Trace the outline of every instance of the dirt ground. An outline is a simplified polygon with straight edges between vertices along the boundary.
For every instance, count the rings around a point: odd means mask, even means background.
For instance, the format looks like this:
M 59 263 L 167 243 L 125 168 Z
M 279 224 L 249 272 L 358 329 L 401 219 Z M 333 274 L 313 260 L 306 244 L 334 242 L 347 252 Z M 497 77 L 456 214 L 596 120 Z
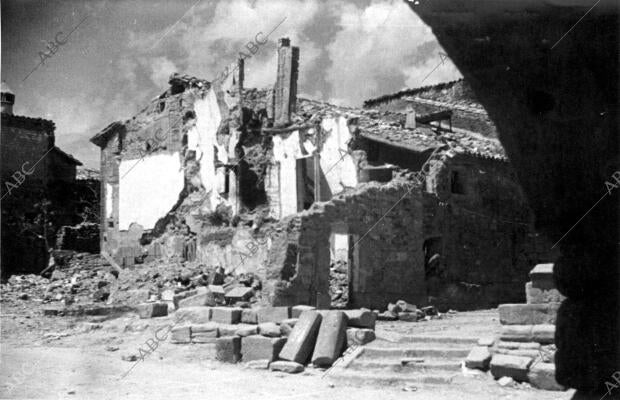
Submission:
M 124 361 L 121 356 L 138 355 L 140 346 L 145 349 L 145 341 L 154 337 L 156 329 L 170 323 L 171 317 L 143 320 L 130 313 L 115 318 L 99 317 L 45 317 L 41 315 L 39 304 L 26 301 L 20 303 L 2 304 L 0 357 L 0 398 L 19 399 L 29 398 L 46 399 L 182 399 L 206 398 L 213 399 L 348 399 L 526 399 L 558 400 L 571 398 L 573 391 L 561 392 L 550 392 L 533 389 L 527 385 L 507 388 L 501 387 L 487 376 L 460 377 L 450 386 L 377 386 L 370 383 L 361 387 L 354 386 L 323 376 L 323 371 L 308 368 L 303 373 L 296 375 L 249 369 L 241 365 L 224 364 L 208 359 L 208 345 L 177 345 L 162 341 L 155 351 L 134 362 Z M 496 328 L 495 309 L 481 312 L 459 313 L 449 319 L 417 323 L 381 324 L 380 330 L 402 333 L 422 333 L 447 334 L 458 332 L 465 336 L 486 332 L 485 326 Z

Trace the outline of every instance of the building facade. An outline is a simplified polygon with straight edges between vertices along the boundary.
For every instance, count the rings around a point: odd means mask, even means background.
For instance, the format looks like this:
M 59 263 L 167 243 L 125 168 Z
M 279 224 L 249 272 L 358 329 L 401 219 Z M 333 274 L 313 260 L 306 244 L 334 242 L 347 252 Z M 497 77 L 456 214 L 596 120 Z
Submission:
M 2 267 L 3 277 L 15 272 L 37 272 L 46 267 L 50 250 L 54 245 L 55 240 L 54 235 L 58 226 L 72 223 L 75 210 L 71 209 L 70 194 L 74 191 L 69 187 L 75 183 L 77 167 L 82 163 L 55 146 L 55 126 L 52 121 L 12 114 L 16 96 L 3 81 L 1 90 L 0 173 L 2 180 Z

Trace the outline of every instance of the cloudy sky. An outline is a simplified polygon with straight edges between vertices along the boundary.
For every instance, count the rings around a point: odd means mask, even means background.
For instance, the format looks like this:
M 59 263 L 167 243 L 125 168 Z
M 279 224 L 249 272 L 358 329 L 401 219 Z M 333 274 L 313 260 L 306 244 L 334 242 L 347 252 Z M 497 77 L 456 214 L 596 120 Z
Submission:
M 246 87 L 266 87 L 274 83 L 276 67 L 275 43 L 279 37 L 289 37 L 294 45 L 300 47 L 300 75 L 298 89 L 301 95 L 344 105 L 359 106 L 366 99 L 421 85 L 423 80 L 441 61 L 439 54 L 442 50 L 431 31 L 402 0 L 131 0 L 90 0 L 86 1 L 38 0 L 2 0 L 2 77 L 16 94 L 15 114 L 52 119 L 56 125 L 57 144 L 90 167 L 98 168 L 99 151 L 88 139 L 111 122 L 130 117 L 166 88 L 169 75 L 174 71 L 211 80 L 228 64 L 234 61 L 246 43 L 260 32 L 266 34 L 284 20 L 255 55 L 246 61 Z M 424 85 L 460 78 L 458 70 L 447 60 L 424 81 Z M 39 53 L 46 51 L 46 43 L 57 37 L 64 42 L 67 34 L 80 24 L 57 51 L 25 79 L 41 60 Z

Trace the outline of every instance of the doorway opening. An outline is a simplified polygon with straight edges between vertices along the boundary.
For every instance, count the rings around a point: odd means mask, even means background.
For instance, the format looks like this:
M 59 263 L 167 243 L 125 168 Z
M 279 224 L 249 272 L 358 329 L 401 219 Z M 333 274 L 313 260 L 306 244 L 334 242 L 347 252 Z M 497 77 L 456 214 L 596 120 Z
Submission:
M 349 235 L 345 233 L 336 233 L 332 232 L 330 236 L 330 280 L 329 285 L 330 289 L 331 307 L 340 309 L 347 308 L 350 299 L 351 267 L 351 239 Z

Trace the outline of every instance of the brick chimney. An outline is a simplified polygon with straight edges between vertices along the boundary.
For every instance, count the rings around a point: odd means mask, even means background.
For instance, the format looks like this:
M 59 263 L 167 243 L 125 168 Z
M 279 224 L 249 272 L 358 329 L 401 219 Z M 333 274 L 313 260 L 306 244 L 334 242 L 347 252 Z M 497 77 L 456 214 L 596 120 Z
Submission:
M 291 114 L 296 111 L 297 81 L 298 77 L 299 55 L 299 47 L 290 47 L 290 39 L 281 37 L 278 41 L 278 58 L 277 79 L 275 89 L 275 126 L 284 126 L 290 123 L 291 119 Z

